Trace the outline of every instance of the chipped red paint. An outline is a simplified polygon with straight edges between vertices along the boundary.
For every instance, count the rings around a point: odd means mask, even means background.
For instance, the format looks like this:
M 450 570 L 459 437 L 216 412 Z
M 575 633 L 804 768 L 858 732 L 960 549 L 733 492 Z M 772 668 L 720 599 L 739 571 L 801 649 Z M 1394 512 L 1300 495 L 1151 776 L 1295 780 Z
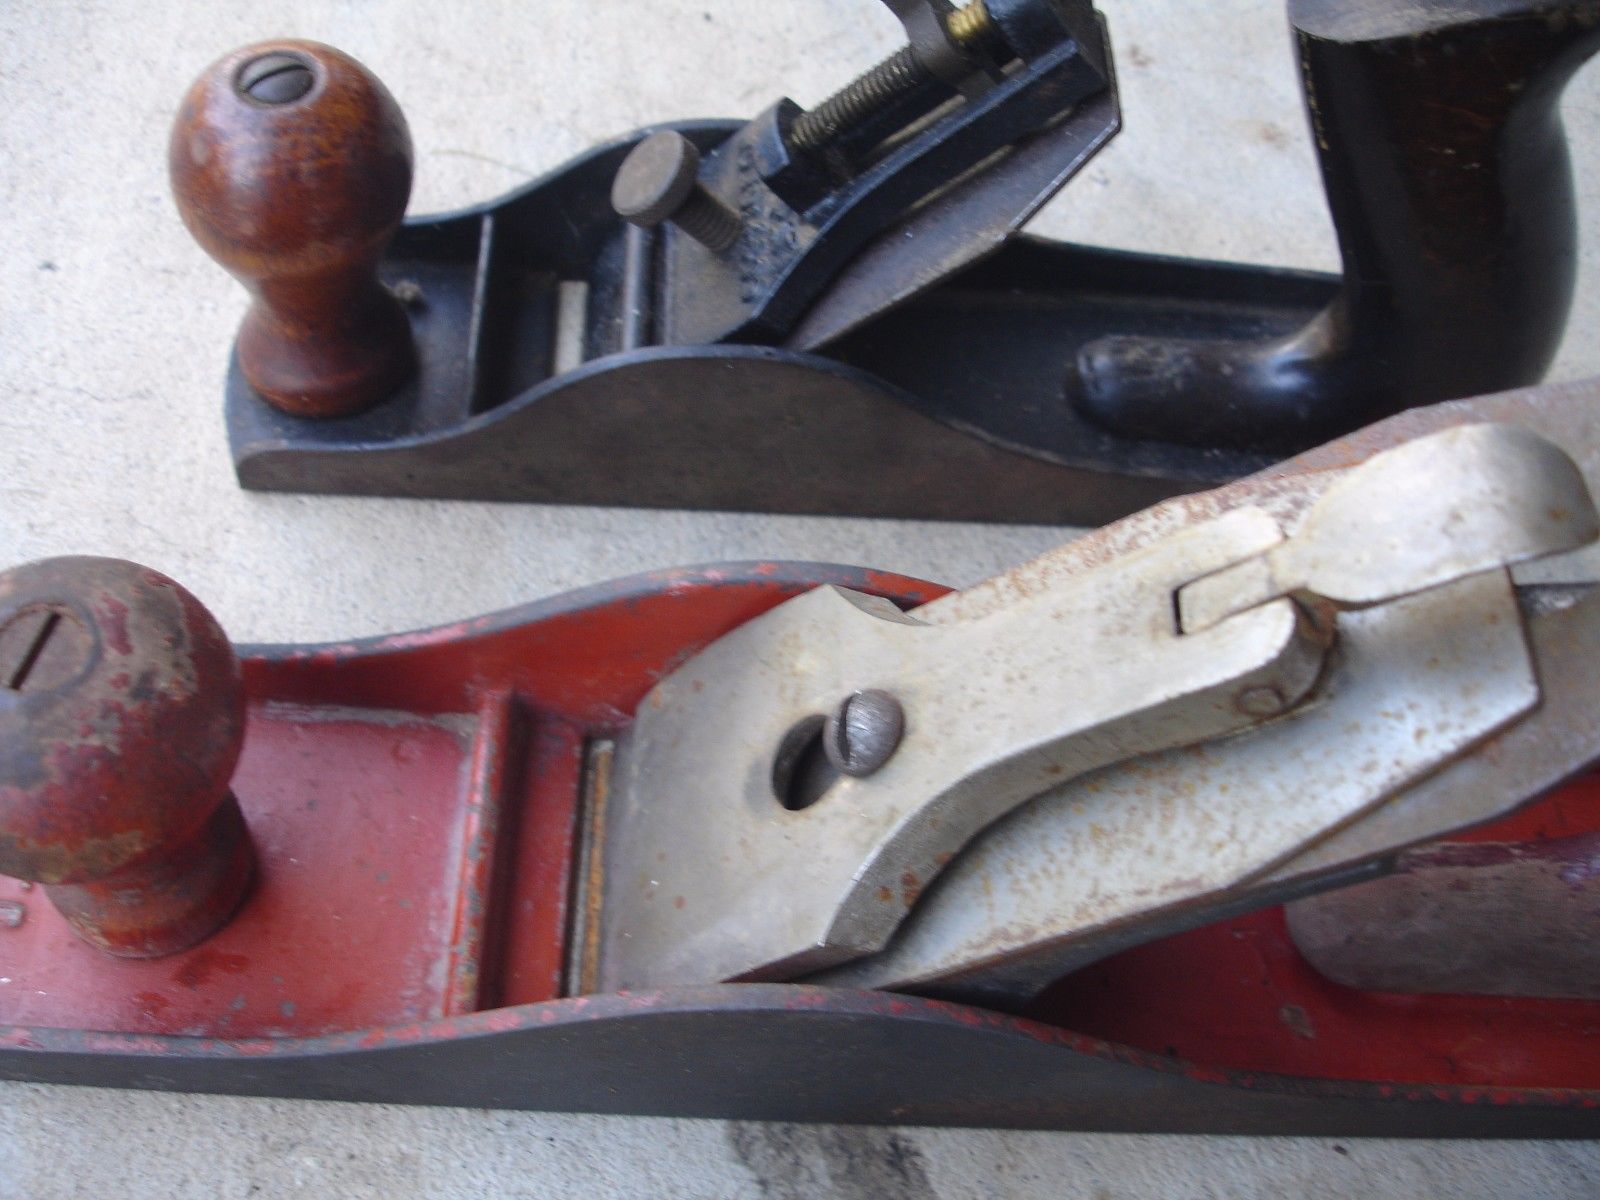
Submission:
M 916 602 L 943 590 L 885 574 L 767 564 L 659 573 L 436 629 L 345 645 L 244 651 L 251 728 L 233 785 L 262 850 L 262 880 L 235 920 L 203 945 L 150 966 L 109 963 L 72 939 L 63 921 L 20 882 L 0 876 L 0 898 L 25 906 L 22 925 L 0 931 L 0 1022 L 135 1033 L 307 1036 L 469 1012 L 491 1003 L 533 1003 L 559 995 L 581 759 L 587 738 L 616 729 L 664 669 L 735 625 L 817 582 L 834 582 Z M 227 642 L 196 601 L 171 581 L 163 581 L 154 600 L 187 604 L 185 637 L 233 671 Z M 152 584 L 165 578 L 140 568 L 118 568 Z M 221 726 L 238 746 L 243 721 Z M 202 679 L 224 670 L 201 657 Z
M 1199 1078 L 1240 1082 L 1241 1072 L 1448 1088 L 1452 1097 L 1479 1088 L 1483 1100 L 1503 1103 L 1520 1089 L 1572 1089 L 1594 1099 L 1600 1095 L 1600 1002 L 1541 998 L 1381 993 L 1344 987 L 1315 972 L 1295 948 L 1277 908 L 1197 929 L 1123 952 L 1075 974 L 1046 992 L 1029 1014 L 1101 1038 L 1188 1061 Z
M 252 694 L 306 702 L 436 713 L 471 711 L 478 691 L 489 685 L 511 688 L 530 709 L 609 731 L 619 727 L 658 678 L 717 637 L 805 588 L 831 582 L 916 605 L 945 593 L 948 589 L 883 572 L 770 562 L 657 572 L 581 590 L 558 598 L 440 628 L 323 647 L 261 647 L 245 656 L 246 685 Z
M 305 1035 L 442 1014 L 445 961 L 462 838 L 459 799 L 469 747 L 468 732 L 454 722 L 266 704 L 251 706 L 245 748 L 233 782 L 259 850 L 262 867 L 257 885 L 233 921 L 194 949 L 159 960 L 110 961 L 73 937 L 63 920 L 20 882 L 0 877 L 0 897 L 27 905 L 28 918 L 19 929 L 0 931 L 0 1024 L 35 1024 L 118 1032 L 234 1036 Z
M 485 944 L 495 903 L 496 876 L 502 861 L 501 841 L 507 821 L 512 789 L 519 783 L 523 718 L 516 697 L 507 689 L 486 690 L 479 704 L 463 803 L 461 836 L 443 1011 L 451 1015 L 478 1010 L 483 998 Z
M 45 884 L 45 893 L 79 936 L 102 952 L 150 958 L 183 950 L 209 934 L 236 909 L 250 882 L 253 862 L 248 835 L 228 786 L 243 735 L 244 696 L 234 651 L 210 613 L 186 590 L 158 573 L 114 558 L 66 557 L 35 562 L 0 573 L 0 634 L 15 632 L 0 697 L 0 872 Z
M 560 999 L 577 807 L 586 744 L 618 730 L 656 679 L 716 637 L 807 587 L 830 582 L 920 604 L 944 589 L 882 573 L 766 563 L 654 574 L 438 629 L 333 646 L 246 649 L 243 672 L 254 707 L 236 789 L 262 843 L 263 884 L 236 921 L 204 946 L 158 966 L 96 959 L 47 914 L 0 933 L 6 983 L 0 985 L 0 1075 L 276 1093 L 563 1108 L 562 1093 L 601 1066 L 640 1086 L 659 1076 L 668 1090 L 634 1102 L 610 1086 L 573 1106 L 599 1111 L 745 1113 L 672 1098 L 726 1045 L 736 1080 L 798 1019 L 862 1039 L 849 1057 L 899 1045 L 921 1062 L 974 1035 L 1015 1066 L 1057 1079 L 1057 1093 L 969 1103 L 970 1072 L 955 1092 L 913 1098 L 867 1115 L 939 1123 L 1096 1124 L 1057 1113 L 1126 1091 L 1225 1106 L 1249 1092 L 1275 1097 L 1249 1125 L 1268 1128 L 1295 1104 L 1463 1109 L 1499 1105 L 1553 1114 L 1600 1105 L 1600 1064 L 1586 1023 L 1599 1012 L 1529 1007 L 1520 1021 L 1486 1023 L 1455 998 L 1396 1006 L 1384 998 L 1332 995 L 1297 965 L 1276 913 L 1175 937 L 1109 961 L 1061 986 L 1047 1022 L 914 997 L 793 985 L 748 984 Z M 1594 783 L 1511 819 L 1543 836 L 1569 831 L 1575 810 L 1593 811 Z M 488 1077 L 409 1065 L 413 1050 L 467 1049 L 496 1038 Z M 1444 1056 L 1450 1031 L 1499 1035 L 1504 1053 Z M 696 1060 L 647 1029 L 707 1030 Z M 1108 1127 L 1170 1127 L 1159 1110 L 1108 1117 Z M 1374 1040 L 1350 1014 L 1360 1010 L 1393 1022 Z M 612 1057 L 573 1058 L 592 1033 Z M 1109 969 L 1117 978 L 1114 1004 L 1094 999 Z M 771 1114 L 861 1115 L 777 1104 Z M 19 886 L 0 880 L 0 898 L 30 899 Z M 518 1065 L 529 1053 L 546 1068 L 530 1077 Z M 155 1075 L 117 1064 L 162 1063 Z
M 493 1004 L 518 1005 L 546 1001 L 561 996 L 575 854 L 576 827 L 586 734 L 579 725 L 547 718 L 539 719 L 531 735 L 522 788 L 521 817 L 508 840 L 509 861 L 500 912 L 499 960 L 492 967 L 496 987 L 488 993 Z

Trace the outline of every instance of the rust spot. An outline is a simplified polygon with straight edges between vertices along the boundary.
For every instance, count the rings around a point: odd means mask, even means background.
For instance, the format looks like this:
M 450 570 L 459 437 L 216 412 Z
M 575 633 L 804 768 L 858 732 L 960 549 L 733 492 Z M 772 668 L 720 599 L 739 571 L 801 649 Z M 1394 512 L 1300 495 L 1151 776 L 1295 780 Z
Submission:
M 135 1005 L 140 1013 L 147 1018 L 154 1018 L 164 1009 L 168 1007 L 170 1003 L 169 999 L 160 993 L 145 991 L 134 994 Z
M 1281 126 L 1274 122 L 1268 121 L 1263 121 L 1256 124 L 1255 133 L 1257 140 L 1276 149 L 1286 148 L 1289 144 L 1290 138 L 1288 132 Z
M 879 901 L 886 903 L 892 902 L 893 898 L 893 892 L 886 886 L 880 886 L 877 890 L 876 896 Z
M 684 895 L 678 895 L 674 897 L 673 904 L 674 908 L 680 910 L 684 908 L 686 901 Z
M 107 644 L 119 654 L 128 655 L 133 652 L 127 629 L 128 605 L 113 597 L 104 597 L 99 614 L 103 622 L 101 630 Z
M 31 841 L 0 832 L 0 862 L 25 863 L 37 882 L 48 884 L 60 883 L 76 877 L 108 874 L 140 856 L 148 849 L 149 839 L 140 830 L 130 830 L 104 838 L 81 838 L 71 845 Z
M 914 872 L 907 871 L 902 874 L 900 880 L 902 892 L 901 896 L 903 904 L 908 908 L 912 907 L 918 899 L 924 884 Z
M 249 966 L 249 960 L 245 956 L 208 949 L 201 949 L 189 957 L 173 974 L 173 981 L 189 989 L 197 989 L 206 983 L 214 973 L 239 974 Z

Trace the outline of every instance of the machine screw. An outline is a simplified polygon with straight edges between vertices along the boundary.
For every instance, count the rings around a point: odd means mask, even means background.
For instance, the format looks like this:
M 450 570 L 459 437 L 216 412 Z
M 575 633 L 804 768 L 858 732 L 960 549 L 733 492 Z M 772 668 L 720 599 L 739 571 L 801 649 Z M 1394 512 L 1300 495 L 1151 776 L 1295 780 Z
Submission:
M 796 118 L 788 136 L 791 146 L 798 151 L 812 153 L 825 149 L 838 136 L 886 109 L 935 77 L 917 57 L 912 47 L 906 46 L 853 81 L 813 109 Z M 1001 58 L 1007 53 L 1004 40 L 982 0 L 974 0 L 968 5 L 951 13 L 945 20 L 945 29 L 951 41 L 962 50 L 987 52 Z
M 290 103 L 301 98 L 309 92 L 316 79 L 309 63 L 298 56 L 283 52 L 273 52 L 258 57 L 245 64 L 238 75 L 237 88 L 241 93 L 262 104 L 275 105 Z
M 68 609 L 57 605 L 43 605 L 23 610 L 0 627 L 0 690 L 43 692 L 65 684 L 77 675 L 89 661 L 92 649 L 87 633 Z
M 903 737 L 905 722 L 903 707 L 893 695 L 877 688 L 856 692 L 845 698 L 828 718 L 823 731 L 823 750 L 831 765 L 843 774 L 855 777 L 869 776 L 883 767 L 893 755 Z
M 652 227 L 668 220 L 715 253 L 726 250 L 737 240 L 742 228 L 740 217 L 698 183 L 699 152 L 687 138 L 675 131 L 660 131 L 640 142 L 627 156 L 614 179 L 610 201 L 618 215 L 637 226 Z
M 1285 708 L 1285 700 L 1279 689 L 1270 685 L 1261 685 L 1244 689 L 1235 696 L 1234 705 L 1241 714 L 1259 718 L 1266 718 L 1279 714 Z

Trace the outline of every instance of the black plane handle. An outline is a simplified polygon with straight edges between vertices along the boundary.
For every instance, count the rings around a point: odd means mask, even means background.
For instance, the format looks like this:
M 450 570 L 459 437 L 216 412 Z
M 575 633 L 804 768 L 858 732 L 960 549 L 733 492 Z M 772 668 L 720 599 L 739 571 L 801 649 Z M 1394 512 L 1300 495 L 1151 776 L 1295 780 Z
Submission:
M 1066 395 L 1079 411 L 1115 433 L 1143 439 L 1291 454 L 1405 408 L 1524 385 L 1539 380 L 1557 351 L 1573 296 L 1577 228 L 1570 162 L 1558 106 L 1566 82 L 1600 46 L 1600 1 L 1588 0 L 1290 0 L 1288 6 L 1309 117 L 1344 265 L 1344 282 L 1336 299 L 1304 328 L 1285 336 L 1243 342 L 1107 336 L 1085 345 L 1067 370 Z

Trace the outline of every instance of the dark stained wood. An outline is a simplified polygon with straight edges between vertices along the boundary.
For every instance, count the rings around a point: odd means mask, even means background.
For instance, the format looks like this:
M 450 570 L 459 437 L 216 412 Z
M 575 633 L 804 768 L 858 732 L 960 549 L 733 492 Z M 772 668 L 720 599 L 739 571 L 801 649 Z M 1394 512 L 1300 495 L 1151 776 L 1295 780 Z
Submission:
M 1293 454 L 1409 407 L 1517 387 L 1538 380 L 1553 360 L 1564 331 L 1575 281 L 1576 203 L 1559 103 L 1565 83 L 1600 46 L 1600 2 L 1586 0 L 1289 0 L 1309 119 L 1344 264 L 1344 287 L 1330 307 L 1292 335 L 1245 341 L 1110 336 L 1080 349 L 1068 380 L 1068 391 L 1082 413 L 1119 435 L 1262 453 Z

